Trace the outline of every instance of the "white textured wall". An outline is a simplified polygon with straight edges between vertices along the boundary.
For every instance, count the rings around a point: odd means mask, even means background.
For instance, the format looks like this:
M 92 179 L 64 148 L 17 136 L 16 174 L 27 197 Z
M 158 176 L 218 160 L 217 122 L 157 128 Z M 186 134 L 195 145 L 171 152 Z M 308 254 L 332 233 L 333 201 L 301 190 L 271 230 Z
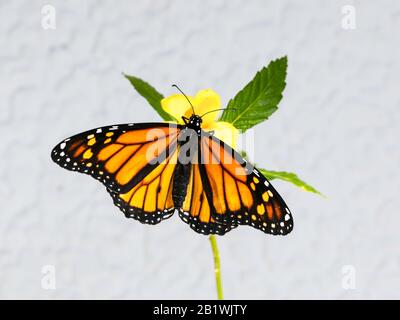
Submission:
M 121 75 L 123 71 L 142 77 L 166 94 L 172 93 L 171 83 L 179 83 L 188 94 L 209 86 L 220 93 L 225 104 L 264 64 L 287 53 L 289 60 L 287 86 L 278 112 L 267 122 L 256 127 L 256 162 L 262 167 L 294 171 L 328 196 L 328 200 L 301 191 L 283 182 L 274 183 L 294 213 L 295 231 L 287 237 L 273 237 L 248 227 L 241 227 L 219 239 L 225 296 L 232 299 L 251 298 L 400 298 L 399 169 L 400 104 L 399 85 L 400 61 L 400 5 L 398 1 L 281 1 L 50 1 L 0 1 L 0 298 L 215 298 L 213 263 L 208 238 L 196 234 L 176 216 L 156 226 L 146 226 L 123 217 L 101 184 L 86 176 L 62 170 L 50 161 L 50 149 L 61 139 L 86 129 L 114 123 L 155 121 L 159 118 Z M 45 3 L 56 7 L 57 30 L 42 30 L 41 9 Z M 357 29 L 343 30 L 341 7 L 346 4 L 355 5 L 357 15 Z M 56 290 L 44 290 L 41 285 L 43 264 L 56 267 Z M 356 288 L 348 291 L 342 288 L 343 265 L 353 265 L 356 272 Z

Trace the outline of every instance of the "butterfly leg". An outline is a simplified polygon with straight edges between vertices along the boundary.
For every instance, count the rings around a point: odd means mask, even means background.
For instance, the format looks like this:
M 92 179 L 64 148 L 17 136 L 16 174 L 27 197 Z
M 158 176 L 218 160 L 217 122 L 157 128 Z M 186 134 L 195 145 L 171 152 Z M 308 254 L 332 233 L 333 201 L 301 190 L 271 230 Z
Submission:
M 182 117 L 183 122 L 184 120 L 184 122 L 186 126 L 189 122 L 189 119 L 187 117 L 183 116 Z

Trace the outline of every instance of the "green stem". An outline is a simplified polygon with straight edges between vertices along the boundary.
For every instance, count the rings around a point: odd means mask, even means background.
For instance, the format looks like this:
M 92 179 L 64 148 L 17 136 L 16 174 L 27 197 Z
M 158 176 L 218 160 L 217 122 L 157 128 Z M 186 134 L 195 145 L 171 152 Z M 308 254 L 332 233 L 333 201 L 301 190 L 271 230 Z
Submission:
M 217 290 L 218 300 L 223 300 L 223 293 L 221 277 L 220 261 L 219 252 L 215 235 L 210 235 L 209 239 L 211 243 L 212 250 L 214 258 L 214 267 L 216 282 L 216 286 Z

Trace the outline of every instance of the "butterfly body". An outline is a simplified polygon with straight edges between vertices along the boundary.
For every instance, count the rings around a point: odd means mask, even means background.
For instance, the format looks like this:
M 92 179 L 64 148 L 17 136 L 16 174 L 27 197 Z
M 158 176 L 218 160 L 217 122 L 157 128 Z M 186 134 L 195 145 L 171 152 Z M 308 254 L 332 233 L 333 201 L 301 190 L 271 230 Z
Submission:
M 176 166 L 174 171 L 173 182 L 173 190 L 172 195 L 175 208 L 179 208 L 183 206 L 182 205 L 185 199 L 187 192 L 187 187 L 189 182 L 190 172 L 190 165 L 188 164 L 182 164 L 178 162 Z
M 127 124 L 102 127 L 78 134 L 59 143 L 53 150 L 51 155 L 54 162 L 67 170 L 76 171 L 91 175 L 105 185 L 115 204 L 129 218 L 133 218 L 147 224 L 156 224 L 172 216 L 174 212 L 178 211 L 180 218 L 198 233 L 222 235 L 240 225 L 250 225 L 266 233 L 277 235 L 285 235 L 293 229 L 293 220 L 289 210 L 281 197 L 263 175 L 245 160 L 235 151 L 210 133 L 201 129 L 202 117 L 193 114 L 189 119 L 183 117 L 185 125 L 161 123 Z
M 178 143 L 180 147 L 180 153 L 178 156 L 178 162 L 174 171 L 173 190 L 173 198 L 174 204 L 177 209 L 181 208 L 186 196 L 187 192 L 187 188 L 189 181 L 191 169 L 191 165 L 194 161 L 193 157 L 195 156 L 195 152 L 189 153 L 195 147 L 196 139 L 196 134 L 199 138 L 201 134 L 201 125 L 202 121 L 201 117 L 196 115 L 192 115 L 189 119 L 182 117 L 186 125 L 183 127 L 181 132 L 178 138 Z M 182 153 L 186 151 L 188 153 L 185 155 Z M 189 148 L 185 148 L 185 146 L 189 146 Z M 184 157 L 186 160 L 185 162 Z

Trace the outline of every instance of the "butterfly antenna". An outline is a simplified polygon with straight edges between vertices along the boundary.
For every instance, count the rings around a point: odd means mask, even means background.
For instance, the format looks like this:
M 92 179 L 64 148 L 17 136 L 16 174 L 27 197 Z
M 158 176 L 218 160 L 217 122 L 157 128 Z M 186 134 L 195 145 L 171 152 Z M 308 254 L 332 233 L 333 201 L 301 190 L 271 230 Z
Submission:
M 229 109 L 230 110 L 237 110 L 234 108 L 219 108 L 221 109 L 217 109 L 209 111 L 205 113 L 201 116 L 200 116 L 201 118 L 206 115 L 213 112 L 225 110 Z
M 178 89 L 181 93 L 186 98 L 190 105 L 192 109 L 193 114 L 195 114 L 194 108 L 188 97 L 186 95 L 176 84 L 173 84 L 172 87 L 174 87 Z

